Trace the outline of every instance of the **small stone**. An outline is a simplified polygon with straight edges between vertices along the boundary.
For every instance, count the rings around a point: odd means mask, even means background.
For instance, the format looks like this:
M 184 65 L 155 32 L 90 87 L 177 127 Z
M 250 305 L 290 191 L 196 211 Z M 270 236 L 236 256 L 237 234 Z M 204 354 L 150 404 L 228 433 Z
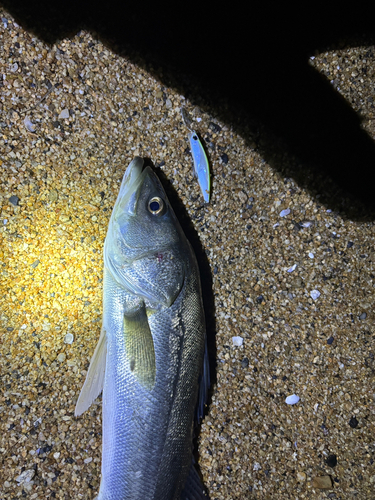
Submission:
M 57 460 L 60 456 L 60 452 L 55 452 L 53 455 L 53 457 Z
M 242 368 L 247 368 L 249 365 L 249 360 L 246 356 L 242 361 L 241 364 Z
M 312 486 L 313 488 L 324 489 L 332 489 L 332 481 L 331 476 L 327 475 L 328 476 L 318 476 L 312 480 Z
M 360 320 L 362 320 L 366 319 L 367 315 L 366 311 L 365 313 L 364 311 L 359 317 Z
M 297 481 L 300 482 L 305 482 L 306 480 L 306 474 L 304 472 L 300 471 L 298 471 L 297 474 Z
M 41 261 L 38 260 L 34 261 L 31 265 L 31 267 L 35 269 L 39 264 L 40 262 Z
M 220 157 L 222 161 L 224 164 L 228 164 L 229 158 L 228 160 L 228 155 L 225 153 L 223 153 Z
M 90 204 L 87 204 L 83 207 L 86 209 L 91 212 L 93 212 L 98 211 L 98 207 L 95 206 Z
M 332 336 L 328 339 L 327 340 L 327 344 L 330 345 L 333 343 L 334 339 Z
M 165 103 L 167 109 L 170 109 L 172 107 L 172 103 L 170 99 L 167 99 Z
M 290 214 L 290 212 L 291 212 L 289 208 L 286 209 L 281 211 L 279 215 L 281 216 L 279 217 L 284 217 Z
M 359 423 L 360 422 L 356 419 L 357 418 L 352 416 L 349 422 L 350 427 L 353 428 L 357 428 Z
M 57 360 L 61 363 L 65 361 L 66 357 L 65 353 L 61 353 L 57 356 Z
M 64 109 L 64 111 L 63 109 L 58 117 L 60 119 L 68 119 L 69 117 L 69 111 L 68 109 Z
M 15 206 L 17 206 L 19 203 L 19 197 L 13 195 L 9 198 L 9 202 Z
M 327 465 L 332 468 L 336 466 L 337 464 L 337 456 L 334 454 L 332 454 L 327 457 L 326 462 Z
M 91 462 L 92 461 L 92 457 L 87 457 L 89 458 L 84 459 L 84 463 L 87 464 Z
M 24 123 L 25 127 L 29 132 L 34 133 L 35 133 L 36 127 L 36 125 L 32 123 L 29 117 L 27 115 L 24 120 Z
M 239 336 L 236 336 L 232 337 L 232 342 L 234 346 L 242 346 L 243 344 L 243 338 Z
M 46 439 L 43 433 L 41 431 L 38 436 L 38 439 L 41 441 L 45 441 Z
M 64 338 L 64 342 L 67 344 L 72 344 L 74 340 L 74 337 L 72 333 L 67 333 Z
M 259 463 L 255 462 L 253 467 L 253 471 L 254 470 L 256 471 L 261 469 L 261 465 Z
M 70 219 L 70 217 L 66 215 L 60 215 L 59 220 L 62 222 L 68 222 Z
M 11 485 L 7 480 L 6 482 L 5 480 L 4 485 L 5 488 L 9 488 Z
M 245 204 L 248 198 L 246 194 L 242 191 L 241 190 L 238 194 L 238 197 L 241 203 L 244 204 Z
M 319 298 L 320 294 L 321 293 L 317 290 L 312 290 L 310 293 L 310 295 L 313 300 L 317 300 Z
M 308 253 L 309 258 L 313 259 L 314 258 L 314 254 L 311 252 Z
M 291 273 L 292 272 L 296 269 L 297 265 L 298 264 L 294 264 L 292 267 L 287 270 L 287 272 Z
M 290 396 L 288 396 L 285 400 L 286 404 L 293 405 L 299 402 L 300 398 L 296 395 L 294 394 Z
M 58 197 L 58 192 L 54 189 L 52 189 L 49 193 L 49 198 L 50 202 L 54 202 L 57 201 Z
M 15 479 L 17 483 L 22 484 L 30 482 L 32 478 L 33 478 L 35 474 L 35 470 L 33 469 L 29 469 L 31 470 L 26 470 L 23 472 L 17 477 Z

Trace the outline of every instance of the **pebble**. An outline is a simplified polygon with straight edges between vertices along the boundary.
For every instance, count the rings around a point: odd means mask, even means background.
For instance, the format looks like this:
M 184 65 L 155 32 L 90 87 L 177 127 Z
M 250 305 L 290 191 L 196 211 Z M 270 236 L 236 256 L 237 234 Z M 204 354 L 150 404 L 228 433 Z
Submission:
M 279 217 L 284 217 L 290 214 L 291 212 L 289 208 L 282 210 L 279 215 L 281 216 Z
M 220 157 L 222 161 L 224 164 L 228 164 L 229 160 L 228 155 L 225 153 L 223 153 Z
M 332 489 L 333 485 L 332 481 L 331 476 L 327 475 L 325 476 L 318 476 L 314 478 L 312 482 L 312 486 L 313 488 L 324 489 Z
M 249 365 L 249 359 L 245 357 L 241 362 L 242 369 L 243 368 L 247 368 Z
M 366 319 L 367 315 L 366 311 L 365 313 L 364 311 L 359 317 L 360 320 L 362 320 Z
M 26 128 L 29 132 L 34 133 L 36 130 L 36 125 L 32 123 L 29 117 L 27 115 L 24 120 L 24 124 Z
M 64 338 L 64 342 L 67 344 L 72 344 L 74 340 L 74 337 L 72 333 L 67 333 Z
M 71 218 L 67 215 L 60 215 L 59 218 L 60 221 L 63 222 L 68 222 L 70 219 Z
M 9 202 L 15 206 L 17 206 L 19 203 L 19 197 L 18 197 L 14 195 L 13 195 L 9 198 Z
M 285 402 L 289 405 L 293 405 L 299 402 L 300 398 L 296 395 L 294 394 L 290 396 L 288 396 L 285 400 Z
M 334 468 L 337 464 L 337 456 L 334 454 L 332 454 L 328 456 L 326 460 L 326 464 L 330 467 Z
M 28 469 L 30 470 L 26 470 L 23 472 L 18 476 L 14 479 L 20 484 L 22 484 L 27 483 L 31 481 L 35 475 L 35 470 L 33 469 Z
M 313 290 L 310 292 L 310 296 L 311 296 L 313 300 L 317 300 L 320 296 L 321 295 L 319 291 L 317 290 Z
M 69 114 L 69 110 L 67 109 L 63 109 L 59 115 L 58 118 L 61 119 L 68 119 L 70 115 Z
M 297 471 L 297 481 L 301 482 L 305 482 L 306 480 L 306 473 L 305 473 L 301 471 Z
M 58 194 L 57 190 L 53 189 L 51 191 L 50 190 L 48 195 L 50 202 L 56 202 L 58 198 Z
M 66 359 L 66 355 L 65 353 L 61 353 L 57 356 L 57 360 L 61 363 L 65 361 Z
M 359 424 L 359 422 L 356 417 L 351 417 L 351 418 L 349 422 L 350 427 L 355 428 L 357 428 Z
M 232 338 L 232 342 L 234 346 L 238 346 L 238 347 L 243 345 L 243 338 L 239 336 L 235 336 L 233 337 Z

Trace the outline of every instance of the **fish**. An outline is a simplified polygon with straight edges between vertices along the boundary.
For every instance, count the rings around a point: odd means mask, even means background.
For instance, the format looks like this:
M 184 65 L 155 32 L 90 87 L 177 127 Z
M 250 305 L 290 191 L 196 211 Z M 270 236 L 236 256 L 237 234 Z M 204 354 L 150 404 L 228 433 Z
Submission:
M 201 141 L 197 133 L 190 126 L 190 121 L 184 108 L 181 108 L 182 117 L 186 127 L 188 128 L 189 132 L 188 136 L 193 158 L 194 174 L 197 179 L 205 202 L 209 203 L 210 199 L 211 181 L 209 162 Z
M 101 481 L 97 500 L 202 500 L 208 498 L 196 469 L 192 453 L 194 428 L 203 415 L 209 382 L 209 369 L 204 312 L 198 264 L 194 252 L 181 227 L 157 175 L 140 157 L 135 157 L 125 172 L 111 216 L 104 245 L 103 314 L 101 334 L 90 363 L 85 382 L 76 404 L 75 416 L 81 415 L 102 391 L 102 450 Z

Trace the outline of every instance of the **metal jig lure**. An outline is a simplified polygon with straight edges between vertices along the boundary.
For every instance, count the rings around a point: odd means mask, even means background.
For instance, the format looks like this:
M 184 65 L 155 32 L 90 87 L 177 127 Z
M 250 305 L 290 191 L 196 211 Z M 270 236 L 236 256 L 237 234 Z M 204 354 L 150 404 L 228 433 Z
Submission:
M 207 156 L 202 144 L 196 132 L 190 126 L 191 121 L 188 117 L 184 108 L 181 108 L 181 112 L 183 120 L 190 133 L 189 134 L 189 138 L 191 150 L 193 158 L 195 176 L 198 180 L 199 185 L 203 195 L 204 200 L 207 204 L 210 199 L 210 191 L 211 185 L 209 164 Z

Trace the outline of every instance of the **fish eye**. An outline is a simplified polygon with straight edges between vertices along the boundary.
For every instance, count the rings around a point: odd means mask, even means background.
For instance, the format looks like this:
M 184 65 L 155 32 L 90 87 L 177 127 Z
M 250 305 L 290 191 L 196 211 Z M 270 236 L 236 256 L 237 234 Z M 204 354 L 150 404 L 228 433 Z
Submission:
M 198 139 L 197 135 L 194 135 L 193 138 L 196 142 Z
M 148 209 L 151 214 L 156 215 L 161 215 L 164 209 L 164 204 L 163 200 L 159 197 L 154 197 L 149 200 L 148 205 Z

